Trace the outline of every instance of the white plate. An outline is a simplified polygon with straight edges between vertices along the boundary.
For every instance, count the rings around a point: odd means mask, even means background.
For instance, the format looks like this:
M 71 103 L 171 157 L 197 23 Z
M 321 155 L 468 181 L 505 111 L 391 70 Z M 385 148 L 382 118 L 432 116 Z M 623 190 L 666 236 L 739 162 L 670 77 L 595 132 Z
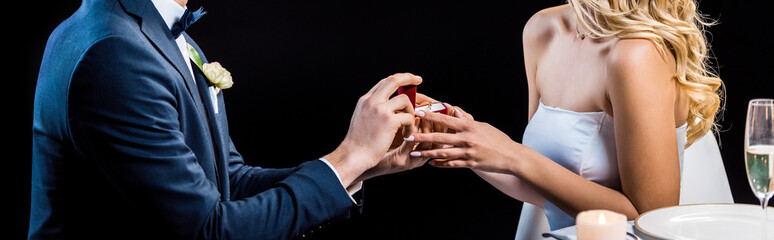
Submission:
M 693 205 L 683 205 L 658 209 L 644 213 L 635 220 L 634 233 L 643 239 L 674 239 L 678 240 L 699 239 L 703 240 L 726 239 L 742 239 L 761 240 L 762 231 L 763 211 L 759 205 L 741 204 L 697 204 Z M 774 210 L 769 206 L 767 215 L 768 239 L 774 239 Z

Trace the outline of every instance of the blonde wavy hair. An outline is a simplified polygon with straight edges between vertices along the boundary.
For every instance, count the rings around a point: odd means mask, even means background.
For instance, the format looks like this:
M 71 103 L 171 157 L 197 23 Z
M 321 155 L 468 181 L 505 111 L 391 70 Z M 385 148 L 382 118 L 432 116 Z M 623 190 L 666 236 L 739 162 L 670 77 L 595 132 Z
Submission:
M 704 28 L 716 24 L 705 19 L 697 10 L 695 0 L 568 0 L 580 28 L 589 32 L 591 37 L 616 37 L 620 39 L 629 39 L 633 38 L 650 40 L 658 47 L 662 56 L 666 56 L 666 51 L 670 52 L 676 60 L 676 72 L 674 76 L 681 88 L 689 98 L 689 107 L 687 137 L 687 147 L 706 134 L 710 130 L 717 131 L 715 118 L 721 105 L 723 82 L 710 68 L 707 41 Z

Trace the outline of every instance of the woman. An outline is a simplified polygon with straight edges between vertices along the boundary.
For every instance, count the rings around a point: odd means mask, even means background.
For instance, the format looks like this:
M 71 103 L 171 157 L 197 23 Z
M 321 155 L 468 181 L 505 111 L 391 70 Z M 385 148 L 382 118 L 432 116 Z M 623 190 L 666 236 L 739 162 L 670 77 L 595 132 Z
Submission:
M 632 219 L 647 211 L 679 204 L 682 155 L 684 149 L 712 129 L 720 102 L 719 89 L 723 82 L 710 71 L 707 65 L 707 47 L 702 28 L 708 25 L 697 12 L 694 0 L 569 0 L 568 4 L 543 10 L 534 15 L 525 26 L 523 37 L 525 63 L 529 92 L 529 124 L 525 130 L 522 144 L 513 141 L 505 134 L 488 124 L 474 121 L 470 115 L 458 109 L 460 119 L 431 113 L 418 113 L 423 119 L 442 124 L 456 130 L 456 134 L 432 133 L 416 133 L 408 140 L 454 145 L 449 148 L 412 152 L 415 157 L 443 158 L 431 161 L 432 166 L 447 168 L 472 168 L 484 179 L 509 196 L 544 209 L 552 230 L 572 225 L 578 212 L 591 209 L 606 209 L 621 213 Z

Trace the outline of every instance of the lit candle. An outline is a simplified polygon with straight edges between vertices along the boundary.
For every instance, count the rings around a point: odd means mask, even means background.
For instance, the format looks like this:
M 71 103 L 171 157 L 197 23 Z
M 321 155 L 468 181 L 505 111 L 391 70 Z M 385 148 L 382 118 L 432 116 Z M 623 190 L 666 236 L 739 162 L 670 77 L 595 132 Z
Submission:
M 578 240 L 624 240 L 626 237 L 626 216 L 621 214 L 606 210 L 590 210 L 579 213 L 576 218 L 576 224 Z

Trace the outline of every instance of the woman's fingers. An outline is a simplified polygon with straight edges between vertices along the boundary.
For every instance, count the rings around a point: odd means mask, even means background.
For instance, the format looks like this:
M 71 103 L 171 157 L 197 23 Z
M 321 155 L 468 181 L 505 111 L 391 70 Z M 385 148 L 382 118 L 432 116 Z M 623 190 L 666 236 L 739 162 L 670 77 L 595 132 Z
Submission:
M 455 109 L 455 113 L 459 114 L 458 116 L 465 119 L 474 120 L 473 116 L 461 109 L 460 107 L 456 106 L 453 108 Z
M 461 148 L 444 148 L 442 149 L 435 149 L 418 151 L 414 151 L 410 153 L 411 157 L 431 158 L 452 159 L 465 159 L 469 158 L 468 150 Z
M 476 163 L 470 160 L 454 159 L 447 160 L 441 159 L 434 159 L 429 162 L 431 166 L 442 168 L 473 168 L 475 164 Z
M 443 105 L 446 109 L 446 115 L 457 117 L 461 117 L 454 107 L 451 104 L 447 103 L 444 102 Z
M 429 143 L 441 144 L 445 144 L 457 146 L 465 146 L 466 143 L 459 134 L 442 133 L 434 132 L 432 133 L 416 133 L 409 137 L 409 141 Z
M 438 123 L 450 128 L 457 130 L 464 130 L 467 124 L 466 120 L 461 119 L 443 114 L 436 113 L 423 111 L 419 110 L 415 114 L 424 120 L 430 121 L 434 123 Z

